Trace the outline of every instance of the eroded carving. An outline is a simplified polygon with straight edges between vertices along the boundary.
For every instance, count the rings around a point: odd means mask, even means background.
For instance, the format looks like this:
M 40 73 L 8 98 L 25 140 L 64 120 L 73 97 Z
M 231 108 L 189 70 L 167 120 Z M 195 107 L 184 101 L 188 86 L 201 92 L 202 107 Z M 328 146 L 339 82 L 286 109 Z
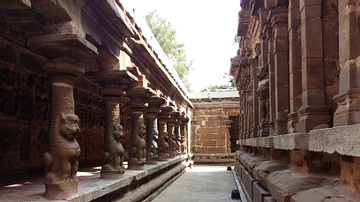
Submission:
M 44 154 L 43 161 L 45 168 L 45 185 L 48 187 L 54 187 L 60 189 L 69 189 L 69 186 L 74 185 L 77 187 L 78 180 L 76 176 L 76 173 L 78 169 L 78 158 L 80 155 L 80 147 L 76 139 L 75 139 L 80 132 L 79 123 L 79 118 L 74 114 L 61 114 L 58 126 L 58 130 L 54 130 L 49 136 L 49 150 L 51 151 Z M 47 189 L 45 195 L 51 195 L 50 191 Z
M 103 156 L 103 160 L 104 164 L 103 165 L 102 172 L 123 173 L 124 173 L 125 169 L 124 164 L 123 166 L 124 158 L 124 149 L 120 141 L 124 136 L 123 129 L 123 127 L 119 124 L 114 123 L 113 126 L 113 132 L 111 136 L 108 141 L 108 151 L 105 151 L 104 155 Z
M 131 141 L 132 141 L 132 147 L 130 148 L 129 155 L 129 164 L 137 166 L 136 165 L 142 166 L 146 161 L 146 159 L 144 155 L 145 154 L 146 146 L 146 142 L 144 139 L 144 137 L 146 133 L 146 128 L 143 122 L 143 119 L 139 119 L 137 126 L 134 127 L 138 127 L 137 132 L 138 133 L 133 134 Z

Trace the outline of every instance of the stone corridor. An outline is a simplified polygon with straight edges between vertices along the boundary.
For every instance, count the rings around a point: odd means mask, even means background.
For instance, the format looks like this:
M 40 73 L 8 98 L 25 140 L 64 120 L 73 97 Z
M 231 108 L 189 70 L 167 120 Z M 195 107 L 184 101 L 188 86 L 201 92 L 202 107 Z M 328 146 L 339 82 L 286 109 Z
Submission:
M 227 170 L 227 165 L 217 165 L 195 164 L 192 168 L 188 168 L 185 173 L 172 184 L 156 197 L 153 202 L 183 201 L 194 202 L 233 202 L 237 200 L 231 198 L 231 191 L 236 188 L 236 186 L 232 170 Z

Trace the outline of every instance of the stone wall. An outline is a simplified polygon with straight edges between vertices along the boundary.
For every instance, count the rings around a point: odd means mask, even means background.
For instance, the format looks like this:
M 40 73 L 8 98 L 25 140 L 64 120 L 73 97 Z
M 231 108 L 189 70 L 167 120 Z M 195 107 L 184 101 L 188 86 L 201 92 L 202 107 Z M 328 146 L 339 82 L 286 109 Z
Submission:
M 231 148 L 236 147 L 236 142 L 238 134 L 235 133 L 238 131 L 234 130 L 238 127 L 238 122 L 235 122 L 239 112 L 238 95 L 236 91 L 231 91 L 229 92 L 194 93 L 191 96 L 191 101 L 193 102 L 195 109 L 192 116 L 191 131 L 192 137 L 191 144 L 191 148 L 194 155 L 201 154 L 232 153 Z M 234 134 L 231 135 L 230 131 L 233 131 Z
M 358 100 L 359 96 L 358 61 L 359 54 L 358 37 L 359 14 L 357 10 L 360 5 L 358 1 L 326 0 L 271 0 L 267 1 L 241 0 L 239 13 L 238 34 L 240 38 L 239 49 L 231 64 L 230 71 L 236 78 L 241 107 L 239 138 L 241 152 L 237 157 L 240 167 L 244 165 L 247 174 L 246 181 L 258 181 L 261 186 L 267 189 L 276 201 L 319 201 L 334 197 L 342 201 L 354 201 L 360 192 L 358 176 L 359 176 L 357 159 L 359 155 L 354 144 L 359 144 L 356 129 L 360 121 L 358 114 L 360 106 Z M 250 201 L 259 201 L 249 194 Z M 286 165 L 282 169 L 274 168 L 279 165 Z M 321 180 L 334 182 L 328 185 Z M 306 194 L 311 194 L 313 198 L 306 198 Z M 341 193 L 348 192 L 348 197 Z M 287 180 L 292 183 L 282 183 Z

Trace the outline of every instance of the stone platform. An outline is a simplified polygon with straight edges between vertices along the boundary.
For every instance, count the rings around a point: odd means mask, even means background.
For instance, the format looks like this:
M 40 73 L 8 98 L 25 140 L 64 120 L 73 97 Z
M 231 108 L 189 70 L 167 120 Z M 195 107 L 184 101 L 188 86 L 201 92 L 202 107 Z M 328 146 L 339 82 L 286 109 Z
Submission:
M 131 199 L 133 201 L 141 201 L 153 192 L 154 192 L 166 182 L 181 173 L 189 164 L 186 156 L 179 156 L 164 162 L 160 162 L 156 165 L 145 165 L 143 170 L 126 170 L 120 179 L 115 180 L 101 179 L 100 176 L 101 167 L 94 167 L 80 168 L 77 174 L 79 181 L 78 193 L 63 200 L 53 200 L 54 202 L 59 201 L 66 201 L 77 202 L 92 201 L 96 200 L 101 201 L 110 201 L 116 199 L 119 201 L 125 201 Z M 4 201 L 50 201 L 43 197 L 45 190 L 43 172 L 28 174 L 22 174 L 2 177 L 0 184 L 0 202 Z

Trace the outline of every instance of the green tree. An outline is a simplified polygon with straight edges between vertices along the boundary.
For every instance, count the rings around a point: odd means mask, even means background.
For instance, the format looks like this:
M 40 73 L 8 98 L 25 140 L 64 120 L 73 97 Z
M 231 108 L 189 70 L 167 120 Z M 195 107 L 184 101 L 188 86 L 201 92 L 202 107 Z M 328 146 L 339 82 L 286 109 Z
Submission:
M 190 91 L 190 84 L 188 80 L 189 72 L 193 61 L 187 61 L 186 57 L 186 53 L 184 48 L 184 44 L 176 42 L 176 31 L 172 28 L 170 23 L 164 19 L 160 17 L 156 10 L 146 15 L 145 17 L 147 24 L 151 30 L 155 37 L 158 42 L 164 51 L 171 61 L 176 71 L 188 90 Z
M 231 85 L 226 84 L 228 85 L 211 85 L 207 87 L 200 91 L 203 92 L 214 92 L 218 89 L 231 89 L 230 86 Z

